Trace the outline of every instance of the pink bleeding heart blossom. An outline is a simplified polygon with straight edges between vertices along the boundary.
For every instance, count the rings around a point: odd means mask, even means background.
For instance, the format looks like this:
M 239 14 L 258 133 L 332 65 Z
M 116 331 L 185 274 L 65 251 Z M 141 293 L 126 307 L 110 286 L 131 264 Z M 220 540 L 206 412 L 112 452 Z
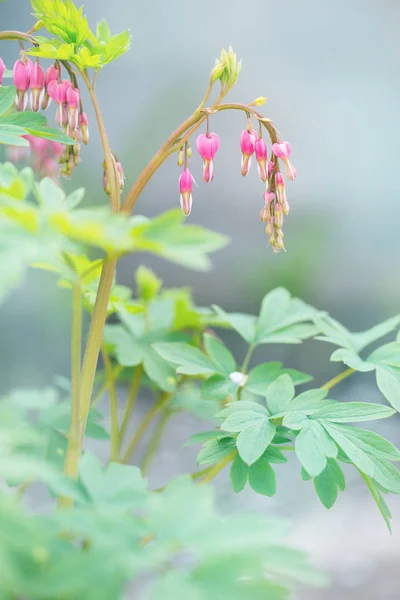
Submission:
M 52 80 L 47 87 L 47 90 L 50 98 L 57 104 L 56 121 L 60 126 L 65 126 L 68 121 L 68 114 L 66 109 L 67 95 L 67 91 L 73 86 L 69 80 L 64 80 L 60 82 Z
M 16 107 L 18 111 L 24 110 L 25 106 L 25 94 L 29 88 L 30 82 L 30 74 L 32 67 L 32 63 L 30 59 L 24 59 L 18 59 L 15 63 L 13 69 L 13 83 L 16 88 L 17 92 L 16 103 Z
M 59 82 L 60 72 L 59 70 L 54 64 L 47 69 L 45 76 L 45 89 L 42 102 L 42 110 L 46 110 L 50 103 L 51 99 L 48 93 L 48 87 L 50 82 L 54 81 Z
M 89 142 L 89 132 L 88 121 L 87 116 L 85 112 L 81 112 L 79 115 L 79 125 L 83 143 L 87 145 Z
M 30 74 L 31 103 L 31 107 L 34 112 L 38 112 L 40 105 L 40 98 L 45 82 L 45 76 L 44 71 L 39 62 L 37 60 L 33 65 Z
M 78 128 L 79 122 L 79 114 L 80 98 L 80 94 L 79 89 L 71 87 L 67 89 L 67 95 L 66 93 L 67 98 L 68 118 L 69 124 L 72 129 L 75 130 Z
M 289 158 L 291 151 L 291 147 L 289 142 L 286 141 L 282 142 L 273 144 L 272 149 L 275 156 L 283 160 L 285 166 L 285 170 L 287 178 L 293 181 L 295 180 L 297 175 L 296 170 L 290 162 Z
M 273 154 L 278 158 L 289 158 L 291 150 L 291 147 L 289 142 L 285 141 L 284 142 L 276 143 L 273 144 L 272 147 Z
M 189 216 L 192 208 L 192 197 L 193 177 L 189 169 L 186 167 L 183 171 L 179 179 L 180 193 L 180 202 L 183 213 L 185 216 Z
M 4 73 L 5 71 L 5 65 L 3 61 L 0 56 L 0 85 L 2 85 Z
M 268 178 L 267 167 L 267 150 L 266 143 L 262 137 L 256 140 L 255 145 L 255 152 L 256 158 L 258 165 L 258 171 L 261 181 L 266 182 Z
M 198 151 L 200 155 L 203 160 L 203 178 L 206 183 L 210 183 L 214 177 L 213 160 L 217 151 L 219 147 L 219 136 L 215 133 L 207 134 L 200 134 L 196 141 L 196 146 Z
M 255 146 L 257 135 L 254 130 L 249 131 L 247 129 L 242 132 L 240 139 L 240 145 L 242 153 L 241 168 L 241 172 L 243 176 L 247 176 L 251 166 L 251 158 L 255 151 Z
M 264 206 L 260 213 L 260 217 L 263 222 L 266 222 L 270 220 L 271 216 L 271 206 L 275 199 L 275 194 L 272 192 L 268 190 L 267 189 L 263 195 L 264 201 Z

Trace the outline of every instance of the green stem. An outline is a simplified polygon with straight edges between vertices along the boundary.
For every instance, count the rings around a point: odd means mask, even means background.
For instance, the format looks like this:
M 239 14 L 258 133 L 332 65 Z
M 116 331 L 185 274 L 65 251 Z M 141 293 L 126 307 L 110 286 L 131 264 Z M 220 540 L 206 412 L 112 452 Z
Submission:
M 147 447 L 144 455 L 142 461 L 141 465 L 142 473 L 146 474 L 153 458 L 154 458 L 160 443 L 167 424 L 172 415 L 171 411 L 167 407 L 162 413 Z
M 124 414 L 122 422 L 119 433 L 119 446 L 120 448 L 125 436 L 128 425 L 133 411 L 143 372 L 143 365 L 139 364 L 135 370 L 129 392 Z
M 223 459 L 213 466 L 212 468 L 208 470 L 204 478 L 198 483 L 203 484 L 208 483 L 218 475 L 220 471 L 222 471 L 228 463 L 229 464 L 237 454 L 237 450 L 235 449 Z
M 246 374 L 249 364 L 250 360 L 255 349 L 255 345 L 250 345 L 247 352 L 245 357 L 241 368 L 241 372 L 244 374 Z
M 351 375 L 357 371 L 353 368 L 349 368 L 344 371 L 340 373 L 336 376 L 331 379 L 321 386 L 322 389 L 329 390 Z
M 71 346 L 71 417 L 66 456 L 64 466 L 64 474 L 69 477 L 76 479 L 78 475 L 78 467 L 81 450 L 80 437 L 80 382 L 81 360 L 82 324 L 82 298 L 80 281 L 73 283 L 72 292 L 72 323 Z M 64 507 L 72 505 L 71 499 L 65 498 L 60 498 L 59 505 Z
M 100 386 L 94 395 L 91 401 L 91 408 L 95 407 L 97 405 L 101 398 L 107 390 L 108 388 L 108 384 L 107 380 L 102 384 Z M 113 371 L 113 376 L 114 380 L 117 380 L 123 369 L 122 365 L 117 365 Z
M 84 358 L 81 376 L 81 404 L 80 411 L 81 443 L 84 437 L 90 405 L 91 396 L 100 349 L 102 343 L 103 331 L 107 316 L 108 303 L 114 279 L 116 264 L 116 259 L 111 259 L 105 258 L 99 284 L 97 296 L 90 326 Z
M 114 375 L 112 363 L 105 345 L 103 343 L 101 351 L 106 373 L 107 383 L 109 392 L 110 402 L 111 430 L 111 461 L 118 462 L 119 448 L 119 436 L 118 413 L 118 403 Z
M 174 392 L 165 392 L 161 398 L 158 403 L 154 404 L 153 406 L 147 414 L 143 419 L 138 428 L 131 441 L 128 445 L 127 449 L 123 456 L 121 460 L 122 463 L 127 463 L 129 460 L 131 455 L 136 448 L 147 428 L 154 418 L 168 403 Z

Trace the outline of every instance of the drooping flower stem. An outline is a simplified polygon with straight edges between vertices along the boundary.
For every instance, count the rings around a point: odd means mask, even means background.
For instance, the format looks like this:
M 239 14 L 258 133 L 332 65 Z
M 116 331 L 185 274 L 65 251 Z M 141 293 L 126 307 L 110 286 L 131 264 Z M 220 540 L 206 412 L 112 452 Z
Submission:
M 135 371 L 130 388 L 124 414 L 119 432 L 119 447 L 120 447 L 124 438 L 129 422 L 131 416 L 133 411 L 143 372 L 143 365 L 141 364 L 135 368 Z

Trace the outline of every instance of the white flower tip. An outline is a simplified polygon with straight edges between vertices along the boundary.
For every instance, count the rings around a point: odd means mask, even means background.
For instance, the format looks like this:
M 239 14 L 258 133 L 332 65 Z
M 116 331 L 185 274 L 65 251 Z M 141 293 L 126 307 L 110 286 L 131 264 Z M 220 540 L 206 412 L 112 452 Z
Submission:
M 240 387 L 244 387 L 247 381 L 248 377 L 249 376 L 245 374 L 240 372 L 233 372 L 231 373 L 230 373 L 229 377 L 232 382 Z

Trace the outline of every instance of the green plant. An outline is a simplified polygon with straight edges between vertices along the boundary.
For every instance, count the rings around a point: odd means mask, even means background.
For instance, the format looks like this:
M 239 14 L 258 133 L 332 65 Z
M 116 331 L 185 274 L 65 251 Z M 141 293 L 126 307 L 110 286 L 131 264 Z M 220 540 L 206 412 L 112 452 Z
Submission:
M 203 270 L 210 266 L 209 254 L 228 243 L 224 236 L 184 222 L 182 213 L 174 209 L 153 219 L 130 214 L 147 181 L 173 152 L 184 169 L 180 177 L 181 205 L 186 216 L 191 210 L 190 138 L 203 123 L 207 130 L 197 140 L 205 182 L 211 182 L 218 137 L 209 131 L 209 121 L 221 110 L 240 110 L 248 119 L 241 139 L 243 176 L 249 172 L 251 155 L 256 154 L 261 180 L 267 184 L 261 216 L 274 251 L 283 249 L 282 221 L 289 210 L 280 165 L 282 161 L 289 179 L 295 179 L 288 143 L 280 140 L 272 122 L 254 109 L 265 101 L 262 97 L 249 104 L 222 102 L 236 81 L 241 66 L 232 50 L 223 51 L 211 73 L 208 89 L 198 108 L 170 135 L 121 202 L 124 179 L 121 163 L 110 147 L 94 87 L 100 70 L 130 48 L 129 32 L 112 36 L 105 21 L 100 21 L 94 34 L 82 12 L 69 0 L 31 0 L 37 22 L 29 33 L 10 31 L 0 33 L 0 40 L 19 40 L 22 49 L 13 73 L 13 85 L 0 87 L 0 138 L 14 162 L 33 160 L 36 171 L 7 162 L 0 166 L 0 301 L 19 283 L 28 267 L 51 270 L 72 298 L 71 379 L 55 378 L 53 385 L 44 389 L 15 389 L 0 400 L 0 474 L 7 484 L 0 496 L 0 553 L 2 568 L 0 592 L 4 598 L 120 599 L 132 582 L 149 598 L 253 598 L 284 599 L 292 582 L 319 584 L 325 580 L 310 568 L 304 555 L 281 542 L 287 528 L 283 524 L 250 515 L 219 517 L 214 508 L 212 489 L 208 484 L 223 469 L 229 467 L 233 491 L 238 493 L 248 484 L 257 493 L 270 497 L 277 492 L 274 464 L 287 462 L 287 453 L 295 452 L 303 480 L 312 480 L 321 502 L 330 509 L 346 484 L 341 464 L 350 464 L 361 474 L 390 530 L 390 513 L 383 495 L 400 492 L 400 475 L 393 463 L 400 460 L 400 453 L 387 439 L 352 424 L 390 417 L 400 408 L 400 339 L 376 348 L 366 359 L 358 356 L 363 349 L 399 327 L 400 315 L 362 333 L 352 334 L 329 316 L 278 288 L 265 295 L 258 316 L 197 307 L 188 289 L 165 289 L 155 273 L 142 266 L 135 273 L 136 292 L 115 282 L 117 259 L 130 252 L 149 252 L 186 267 Z M 162 489 L 151 491 L 143 478 L 156 452 L 166 423 L 183 410 L 209 419 L 209 430 L 190 436 L 187 444 L 201 444 L 197 462 L 202 468 L 172 480 Z M 88 125 L 78 86 L 87 87 L 95 111 L 104 153 L 104 187 L 111 205 L 83 209 L 84 189 L 66 195 L 61 188 L 53 155 L 58 154 L 61 174 L 70 175 L 79 160 L 80 142 L 88 142 Z M 313 337 L 339 346 L 331 358 L 350 367 L 322 386 L 297 393 L 295 388 L 310 383 L 313 377 L 272 361 L 249 368 L 254 349 L 261 344 L 296 344 Z M 378 387 L 391 406 L 361 402 L 342 402 L 327 398 L 334 386 L 356 371 L 376 370 Z M 44 483 L 56 508 L 38 516 L 24 507 L 24 492 L 35 482 Z M 249 347 L 240 365 L 215 332 L 226 327 L 237 332 Z M 83 448 L 85 437 L 110 442 L 110 463 L 106 466 Z M 135 401 L 144 387 L 155 397 L 143 420 L 137 424 Z M 140 467 L 128 465 L 152 422 L 157 422 Z M 46 108 L 50 97 L 57 103 L 58 128 L 50 128 L 38 108 Z M 107 391 L 110 402 L 110 432 L 96 404 Z M 122 419 L 118 411 L 117 391 L 127 382 L 129 389 Z M 91 322 L 82 357 L 82 311 L 90 313 Z M 34 65 L 27 56 L 55 60 L 45 76 L 37 59 Z M 263 130 L 269 134 L 274 153 L 268 165 Z M 205 106 L 216 83 L 220 83 L 219 95 L 209 109 Z M 31 110 L 24 110 L 28 86 L 32 91 Z M 129 424 L 134 423 L 134 434 L 128 437 Z M 43 28 L 51 37 L 36 35 Z M 0 60 L 0 84 L 4 71 Z M 103 368 L 97 368 L 100 352 Z M 70 79 L 60 79 L 64 70 Z

